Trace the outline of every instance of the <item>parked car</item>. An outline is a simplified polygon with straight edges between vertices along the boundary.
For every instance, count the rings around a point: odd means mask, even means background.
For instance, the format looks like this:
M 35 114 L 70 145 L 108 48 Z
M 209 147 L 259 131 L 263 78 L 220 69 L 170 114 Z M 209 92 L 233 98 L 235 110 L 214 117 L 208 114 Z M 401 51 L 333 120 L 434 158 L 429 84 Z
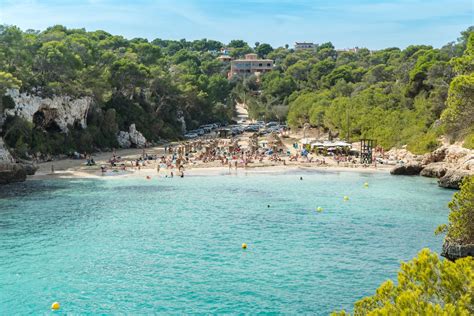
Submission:
M 280 132 L 280 128 L 281 130 L 280 126 L 273 126 L 268 128 L 267 129 L 267 130 L 269 133 L 274 132 Z
M 198 129 L 197 128 L 196 133 L 200 136 L 201 136 L 205 134 L 205 133 L 204 129 L 200 129 L 202 128 Z
M 184 137 L 189 139 L 196 138 L 199 136 L 197 133 L 191 133 L 187 132 L 189 133 L 184 134 Z
M 272 121 L 273 122 L 268 122 L 266 125 L 266 127 L 271 127 L 280 125 L 279 124 L 278 122 Z
M 259 127 L 258 125 L 250 125 L 246 127 L 245 126 L 244 131 L 249 132 L 258 132 L 260 128 Z

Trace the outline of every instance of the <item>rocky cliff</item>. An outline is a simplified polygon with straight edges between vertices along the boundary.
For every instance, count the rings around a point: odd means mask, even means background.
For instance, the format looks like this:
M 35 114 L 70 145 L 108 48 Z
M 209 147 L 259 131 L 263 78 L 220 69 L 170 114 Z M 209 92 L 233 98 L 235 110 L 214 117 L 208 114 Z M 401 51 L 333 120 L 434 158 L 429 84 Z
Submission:
M 9 152 L 4 145 L 3 139 L 0 136 L 0 185 L 9 183 L 25 181 L 28 173 L 28 170 L 23 164 L 15 163 L 12 157 Z
M 145 147 L 147 142 L 146 138 L 137 130 L 135 124 L 131 124 L 128 132 L 126 131 L 120 131 L 117 136 L 117 141 L 119 144 L 121 148 L 131 148 L 129 147 L 141 148 Z
M 455 242 L 451 242 L 447 240 L 445 240 L 443 244 L 442 249 L 441 256 L 442 256 L 450 260 L 455 261 L 455 260 L 469 256 L 474 256 L 474 244 L 460 244 Z
M 388 152 L 393 155 L 396 154 L 397 160 L 403 160 L 407 162 L 392 169 L 391 173 L 395 175 L 419 175 L 438 178 L 438 182 L 439 186 L 447 188 L 459 189 L 459 185 L 464 177 L 474 175 L 474 150 L 467 149 L 457 145 L 445 145 L 430 153 L 420 156 L 414 155 L 405 150 L 395 150 Z
M 55 96 L 51 98 L 46 98 L 26 93 L 21 93 L 17 90 L 9 90 L 7 94 L 12 98 L 15 104 L 15 108 L 4 111 L 8 115 L 17 115 L 46 129 L 51 128 L 56 128 L 63 132 L 68 132 L 68 126 L 79 126 L 83 128 L 87 127 L 87 115 L 92 103 L 92 98 L 86 97 L 75 99 L 68 96 Z

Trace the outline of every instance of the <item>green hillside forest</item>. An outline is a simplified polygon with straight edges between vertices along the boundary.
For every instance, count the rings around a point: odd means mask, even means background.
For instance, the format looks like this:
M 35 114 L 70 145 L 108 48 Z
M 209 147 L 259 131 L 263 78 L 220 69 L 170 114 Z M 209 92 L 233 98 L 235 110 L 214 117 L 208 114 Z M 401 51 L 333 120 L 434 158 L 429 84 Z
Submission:
M 357 140 L 362 137 L 373 138 L 386 149 L 406 144 L 414 153 L 423 153 L 437 148 L 441 135 L 452 141 L 465 140 L 464 147 L 474 148 L 474 26 L 462 32 L 458 39 L 439 48 L 423 45 L 413 45 L 403 49 L 393 47 L 375 51 L 364 48 L 343 51 L 337 50 L 330 42 L 319 44 L 312 50 L 295 51 L 287 46 L 276 48 L 264 43 L 249 44 L 241 40 L 233 40 L 228 44 L 206 39 L 192 41 L 133 38 L 129 39 L 102 31 L 87 32 L 83 29 L 68 29 L 58 24 L 43 31 L 21 30 L 14 26 L 0 26 L 0 113 L 14 106 L 11 97 L 5 96 L 6 90 L 14 88 L 40 96 L 66 95 L 75 98 L 89 96 L 93 98 L 93 107 L 88 113 L 86 130 L 72 125 L 68 134 L 53 128 L 43 128 L 16 116 L 6 117 L 1 136 L 18 157 L 38 152 L 56 154 L 76 151 L 92 151 L 117 147 L 116 133 L 134 123 L 149 141 L 182 139 L 182 125 L 178 118 L 183 117 L 188 130 L 209 122 L 231 122 L 236 102 L 245 102 L 253 119 L 287 121 L 290 127 L 299 127 L 306 123 L 344 139 Z M 254 76 L 226 78 L 230 65 L 218 60 L 221 47 L 228 47 L 231 57 L 239 57 L 250 52 L 275 60 L 275 69 L 259 77 Z

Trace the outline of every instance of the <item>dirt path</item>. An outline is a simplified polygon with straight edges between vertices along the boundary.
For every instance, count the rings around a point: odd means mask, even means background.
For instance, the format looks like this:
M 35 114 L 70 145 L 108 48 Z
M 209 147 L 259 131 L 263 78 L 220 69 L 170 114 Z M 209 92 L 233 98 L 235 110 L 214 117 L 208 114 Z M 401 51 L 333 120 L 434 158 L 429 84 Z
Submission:
M 234 119 L 237 121 L 243 120 L 247 120 L 249 119 L 248 112 L 244 103 L 236 103 L 236 109 L 237 117 Z

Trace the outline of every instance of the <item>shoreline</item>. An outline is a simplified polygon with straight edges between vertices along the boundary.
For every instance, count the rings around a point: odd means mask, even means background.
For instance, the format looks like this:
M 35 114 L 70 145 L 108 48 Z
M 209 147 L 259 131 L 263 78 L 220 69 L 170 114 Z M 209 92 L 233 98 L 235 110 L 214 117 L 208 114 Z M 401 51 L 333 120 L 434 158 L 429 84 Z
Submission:
M 118 179 L 131 178 L 154 177 L 158 176 L 165 177 L 171 172 L 175 173 L 175 177 L 179 177 L 177 169 L 162 169 L 157 174 L 154 161 L 140 169 L 128 167 L 125 171 L 115 169 L 102 174 L 100 168 L 102 161 L 100 161 L 94 166 L 85 166 L 82 160 L 64 159 L 38 164 L 39 169 L 35 175 L 29 176 L 27 180 L 68 179 Z M 200 163 L 192 165 L 186 167 L 184 171 L 185 176 L 212 176 L 249 173 L 255 174 L 293 172 L 298 171 L 333 172 L 377 173 L 389 173 L 391 166 L 386 166 L 380 165 L 376 167 L 372 166 L 362 167 L 350 166 L 339 166 L 336 164 L 318 165 L 313 163 L 297 162 L 288 163 L 284 165 L 280 163 L 268 162 L 260 163 L 251 164 L 246 167 L 230 168 L 214 163 Z M 53 164 L 55 167 L 55 172 L 51 173 L 50 169 Z

